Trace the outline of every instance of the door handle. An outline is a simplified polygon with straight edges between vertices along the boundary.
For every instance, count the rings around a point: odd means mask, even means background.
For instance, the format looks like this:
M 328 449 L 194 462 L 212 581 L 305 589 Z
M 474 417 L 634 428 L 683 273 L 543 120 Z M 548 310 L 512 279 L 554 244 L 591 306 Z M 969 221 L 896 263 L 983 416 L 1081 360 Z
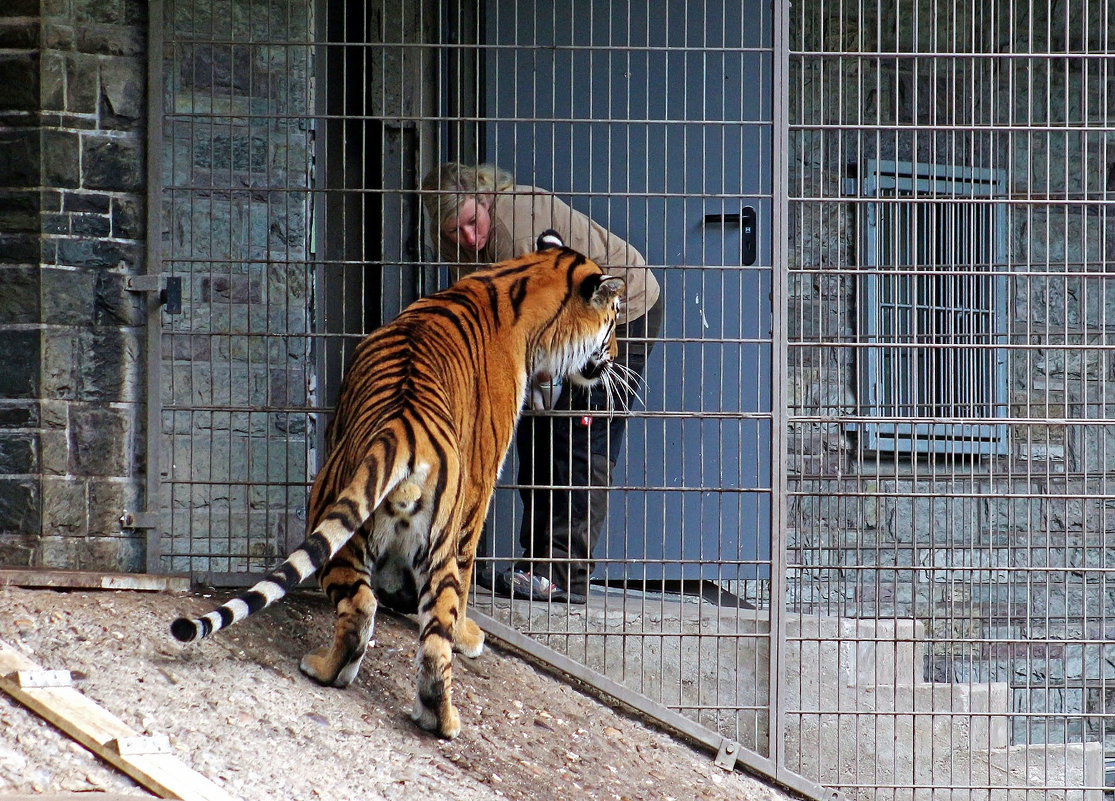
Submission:
M 746 206 L 738 213 L 719 213 L 705 214 L 704 219 L 704 224 L 738 224 L 741 228 L 741 264 L 748 266 L 754 264 L 757 257 L 757 217 L 754 207 Z

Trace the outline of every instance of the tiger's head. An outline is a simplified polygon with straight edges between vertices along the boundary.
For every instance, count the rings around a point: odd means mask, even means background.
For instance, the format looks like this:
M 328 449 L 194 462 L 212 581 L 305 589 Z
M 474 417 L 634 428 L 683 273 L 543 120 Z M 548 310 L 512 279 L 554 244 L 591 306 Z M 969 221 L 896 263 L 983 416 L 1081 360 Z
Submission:
M 565 378 L 584 387 L 589 387 L 603 380 L 608 387 L 618 350 L 615 330 L 626 287 L 623 279 L 608 275 L 593 261 L 566 247 L 557 232 L 549 230 L 539 236 L 537 246 L 539 252 L 554 256 L 555 269 L 564 271 L 564 292 L 568 299 L 562 306 L 535 352 L 532 368 L 534 372 Z

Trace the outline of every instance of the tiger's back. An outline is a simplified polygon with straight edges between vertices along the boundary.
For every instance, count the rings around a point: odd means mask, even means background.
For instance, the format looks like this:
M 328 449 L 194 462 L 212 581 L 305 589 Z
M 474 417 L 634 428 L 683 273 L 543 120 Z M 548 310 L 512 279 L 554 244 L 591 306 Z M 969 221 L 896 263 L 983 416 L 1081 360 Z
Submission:
M 474 657 L 483 650 L 483 633 L 464 613 L 475 549 L 499 469 L 509 447 L 531 373 L 542 371 L 586 384 L 606 379 L 615 350 L 614 325 L 624 285 L 579 254 L 551 242 L 540 237 L 541 251 L 468 276 L 436 295 L 417 301 L 392 322 L 371 334 L 357 348 L 345 379 L 327 438 L 331 450 L 311 489 L 308 538 L 275 571 L 249 591 L 200 619 L 177 619 L 171 629 L 179 640 L 198 639 L 267 605 L 315 571 L 338 614 L 333 643 L 302 658 L 301 671 L 322 684 L 345 686 L 355 678 L 372 632 L 378 593 L 393 606 L 413 606 L 418 611 L 420 647 L 414 719 L 423 727 L 453 738 L 461 728 L 450 695 L 452 649 Z

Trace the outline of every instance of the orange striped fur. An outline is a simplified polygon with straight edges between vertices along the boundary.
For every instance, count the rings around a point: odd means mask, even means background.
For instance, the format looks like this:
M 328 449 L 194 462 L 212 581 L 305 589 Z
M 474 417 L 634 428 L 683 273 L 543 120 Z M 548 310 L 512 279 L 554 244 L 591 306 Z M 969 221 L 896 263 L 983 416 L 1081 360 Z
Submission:
M 303 657 L 301 671 L 321 684 L 343 687 L 354 681 L 371 637 L 378 600 L 417 612 L 420 627 L 416 698 L 412 716 L 419 725 L 449 739 L 459 734 L 460 721 L 451 699 L 451 659 L 453 649 L 473 658 L 483 651 L 483 633 L 466 615 L 466 602 L 477 542 L 494 486 L 523 404 L 530 374 L 544 372 L 583 384 L 615 380 L 609 373 L 616 350 L 614 327 L 624 288 L 622 280 L 606 276 L 598 265 L 564 246 L 551 231 L 539 238 L 540 251 L 470 274 L 446 290 L 415 302 L 392 322 L 369 335 L 358 347 L 343 383 L 335 415 L 328 432 L 329 456 L 313 482 L 309 506 L 309 535 L 263 582 L 205 616 L 175 620 L 171 632 L 181 641 L 200 639 L 280 599 L 288 590 L 314 573 L 338 612 L 333 642 Z

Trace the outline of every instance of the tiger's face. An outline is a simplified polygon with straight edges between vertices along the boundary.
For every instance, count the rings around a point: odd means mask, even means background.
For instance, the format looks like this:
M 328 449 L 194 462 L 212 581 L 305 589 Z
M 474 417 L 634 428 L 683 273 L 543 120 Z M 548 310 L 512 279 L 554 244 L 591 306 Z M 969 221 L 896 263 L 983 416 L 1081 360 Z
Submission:
M 567 299 L 535 355 L 533 371 L 566 378 L 576 384 L 589 387 L 600 381 L 608 383 L 618 351 L 615 330 L 626 287 L 623 279 L 605 274 L 597 264 L 572 251 L 566 250 L 565 255 L 574 260 L 572 268 L 560 258 L 556 263 Z M 540 248 L 563 247 L 556 236 L 543 235 L 539 242 Z
M 580 291 L 598 316 L 596 333 L 580 367 L 568 373 L 569 379 L 578 385 L 589 387 L 606 377 L 612 366 L 618 353 L 618 345 L 615 333 L 616 321 L 620 310 L 626 283 L 622 279 L 600 274 L 598 278 L 591 276 L 585 279 Z

